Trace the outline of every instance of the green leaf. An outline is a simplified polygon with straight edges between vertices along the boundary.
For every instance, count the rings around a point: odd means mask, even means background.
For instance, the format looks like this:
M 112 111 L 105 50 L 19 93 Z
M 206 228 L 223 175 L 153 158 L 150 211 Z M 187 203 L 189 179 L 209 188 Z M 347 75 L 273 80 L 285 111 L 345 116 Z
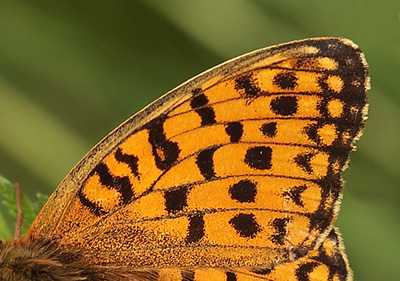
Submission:
M 14 185 L 7 179 L 0 175 L 0 211 L 1 209 L 0 218 L 0 238 L 5 239 L 9 239 L 13 237 L 15 224 L 17 218 L 18 212 L 16 201 L 16 190 Z M 42 194 L 38 193 L 34 201 L 31 200 L 24 194 L 22 186 L 21 188 L 21 202 L 23 214 L 23 221 L 21 231 L 22 234 L 26 233 L 29 226 L 32 222 L 36 216 L 41 207 L 44 203 L 46 201 L 47 197 Z

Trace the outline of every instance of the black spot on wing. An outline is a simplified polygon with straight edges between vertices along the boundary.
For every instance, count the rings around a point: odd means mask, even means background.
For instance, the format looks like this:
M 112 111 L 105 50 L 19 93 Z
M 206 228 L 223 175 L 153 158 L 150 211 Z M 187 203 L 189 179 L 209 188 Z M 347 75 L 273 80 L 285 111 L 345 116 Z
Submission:
M 243 125 L 239 122 L 230 122 L 232 123 L 228 123 L 225 127 L 225 132 L 229 135 L 230 139 L 231 142 L 235 143 L 239 142 L 243 134 Z
M 155 159 L 156 165 L 159 169 L 164 170 L 168 170 L 175 162 L 178 158 L 180 151 L 177 143 L 167 140 L 164 132 L 163 125 L 167 117 L 163 115 L 153 120 L 146 126 L 149 130 L 149 141 L 152 146 L 153 155 Z
M 229 189 L 229 193 L 232 199 L 237 201 L 241 203 L 245 203 L 255 202 L 255 197 L 257 192 L 256 183 L 253 182 L 249 180 L 242 180 L 232 185 Z
M 278 115 L 287 116 L 291 116 L 295 114 L 297 112 L 298 108 L 298 102 L 296 97 L 292 96 L 282 96 L 276 98 L 272 100 L 270 105 L 271 111 Z
M 198 167 L 200 172 L 203 176 L 207 180 L 212 178 L 215 177 L 214 164 L 213 157 L 214 153 L 217 149 L 217 147 L 212 147 L 214 148 L 209 148 L 200 152 L 197 157 L 196 160 L 196 164 Z
M 237 281 L 237 277 L 235 273 L 231 272 L 226 272 L 226 281 Z
M 115 153 L 115 159 L 120 162 L 125 163 L 129 166 L 132 173 L 135 177 L 139 178 L 138 165 L 138 157 L 137 157 L 133 155 L 125 154 L 123 153 L 121 148 L 117 148 L 116 152 Z
M 247 98 L 255 98 L 261 95 L 262 91 L 261 90 L 256 84 L 252 76 L 250 75 L 246 75 L 240 77 L 236 79 L 235 88 L 237 90 L 244 90 L 244 96 Z
M 273 80 L 273 84 L 277 86 L 282 89 L 289 90 L 295 90 L 293 89 L 297 86 L 297 82 L 298 78 L 297 78 L 295 73 L 293 72 L 283 72 L 276 75 Z
M 165 192 L 164 196 L 165 200 L 165 207 L 166 211 L 170 213 L 174 213 L 180 211 L 182 211 L 185 206 L 187 206 L 187 198 L 188 188 L 186 187 L 180 187 L 179 189 Z
M 254 238 L 261 229 L 260 225 L 258 223 L 254 214 L 250 214 L 240 213 L 236 215 L 229 221 L 230 224 L 241 237 Z
M 195 110 L 197 113 L 201 118 L 201 126 L 205 126 L 214 124 L 215 123 L 216 123 L 214 110 L 210 107 L 206 107 L 198 109 Z
M 275 234 L 271 235 L 271 241 L 276 244 L 281 245 L 283 245 L 285 241 L 285 237 L 287 236 L 287 231 L 286 227 L 290 220 L 289 218 L 276 218 L 271 222 L 271 226 L 276 229 Z
M 191 106 L 200 117 L 201 119 L 201 126 L 205 126 L 210 125 L 216 123 L 215 117 L 215 113 L 212 107 L 208 106 L 207 105 L 209 101 L 205 94 L 201 93 L 201 89 L 197 89 L 195 92 L 197 95 L 193 97 L 190 104 Z
M 271 156 L 272 158 L 272 150 L 270 147 L 266 146 L 255 146 L 257 147 L 252 147 L 247 150 L 244 161 L 248 166 L 254 169 L 264 170 L 269 169 L 272 167 Z
M 208 98 L 203 94 L 201 89 L 197 89 L 194 91 L 193 92 L 195 95 L 192 99 L 190 103 L 192 109 L 194 109 L 199 108 L 208 104 Z
M 205 225 L 203 213 L 197 213 L 188 217 L 189 221 L 188 233 L 186 238 L 186 242 L 189 243 L 193 243 L 197 242 L 203 238 L 205 234 L 205 230 L 204 225 Z
M 268 123 L 264 123 L 261 127 L 260 129 L 264 136 L 271 138 L 276 136 L 277 130 L 277 122 L 270 122 Z

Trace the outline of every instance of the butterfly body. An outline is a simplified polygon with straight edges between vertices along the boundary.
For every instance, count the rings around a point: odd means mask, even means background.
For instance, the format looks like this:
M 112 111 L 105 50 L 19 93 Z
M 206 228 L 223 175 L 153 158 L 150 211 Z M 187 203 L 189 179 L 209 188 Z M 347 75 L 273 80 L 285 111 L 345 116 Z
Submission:
M 32 268 L 39 269 L 50 260 L 49 268 L 60 266 L 67 270 L 50 280 L 67 280 L 70 273 L 70 280 L 240 280 L 351 280 L 351 274 L 337 229 L 332 225 L 336 218 L 343 188 L 341 177 L 354 142 L 361 134 L 366 117 L 367 102 L 365 93 L 369 86 L 366 63 L 360 50 L 349 39 L 315 38 L 275 46 L 244 55 L 213 68 L 181 85 L 126 121 L 95 146 L 67 176 L 51 196 L 32 225 L 25 239 L 5 242 L 0 249 L 0 275 L 5 280 L 20 280 L 16 265 L 10 265 L 10 257 L 30 260 Z M 20 257 L 27 252 L 41 257 L 41 259 Z

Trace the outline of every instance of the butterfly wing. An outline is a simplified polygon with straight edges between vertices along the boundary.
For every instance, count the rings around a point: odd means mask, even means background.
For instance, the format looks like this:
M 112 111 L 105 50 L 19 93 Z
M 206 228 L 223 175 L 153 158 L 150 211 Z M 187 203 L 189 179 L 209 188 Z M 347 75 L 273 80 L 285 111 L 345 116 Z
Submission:
M 354 142 L 360 136 L 366 116 L 367 102 L 365 93 L 369 85 L 367 66 L 362 53 L 351 41 L 345 39 L 319 38 L 294 42 L 260 50 L 229 61 L 210 70 L 181 85 L 126 121 L 91 150 L 63 181 L 50 198 L 31 227 L 29 234 L 31 239 L 52 239 L 62 248 L 75 250 L 96 267 L 127 267 L 140 270 L 157 270 L 167 267 L 271 268 L 277 265 L 296 261 L 321 245 L 330 231 L 337 214 L 343 187 L 341 176 Z

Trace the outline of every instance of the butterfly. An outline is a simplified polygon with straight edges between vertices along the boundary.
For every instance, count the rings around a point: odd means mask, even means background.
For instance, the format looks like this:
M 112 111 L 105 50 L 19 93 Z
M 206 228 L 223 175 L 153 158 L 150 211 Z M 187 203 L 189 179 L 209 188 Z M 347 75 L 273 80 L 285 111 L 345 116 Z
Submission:
M 189 80 L 166 94 L 130 118 L 99 142 L 71 171 L 52 194 L 32 224 L 26 236 L 0 243 L 0 280 L 148 280 L 222 281 L 293 280 L 351 280 L 352 276 L 338 229 L 333 224 L 338 214 L 343 186 L 341 173 L 346 168 L 350 151 L 355 149 L 354 142 L 361 136 L 367 112 L 366 92 L 369 88 L 368 68 L 363 53 L 352 41 L 340 38 L 310 38 L 261 49 L 227 61 Z

